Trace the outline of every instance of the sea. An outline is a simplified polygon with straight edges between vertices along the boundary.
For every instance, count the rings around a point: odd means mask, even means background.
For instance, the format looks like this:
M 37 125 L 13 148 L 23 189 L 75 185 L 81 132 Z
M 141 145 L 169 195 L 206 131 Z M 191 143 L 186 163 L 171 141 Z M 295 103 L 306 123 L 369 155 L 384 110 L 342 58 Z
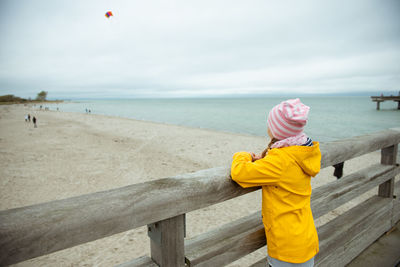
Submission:
M 278 103 L 287 99 L 287 97 L 266 97 L 225 98 L 203 98 L 151 99 L 106 99 L 65 101 L 57 104 L 46 104 L 50 109 L 68 112 L 86 113 L 86 110 L 90 110 L 90 114 L 98 114 L 128 118 L 137 120 L 148 121 L 199 128 L 208 129 L 219 131 L 260 136 L 267 136 L 266 120 L 269 110 Z M 400 112 L 397 108 L 397 102 L 389 101 L 381 103 L 380 110 L 376 110 L 376 103 L 371 101 L 370 96 L 308 96 L 301 97 L 301 101 L 310 107 L 309 119 L 305 131 L 312 139 L 325 142 L 366 134 L 400 126 Z

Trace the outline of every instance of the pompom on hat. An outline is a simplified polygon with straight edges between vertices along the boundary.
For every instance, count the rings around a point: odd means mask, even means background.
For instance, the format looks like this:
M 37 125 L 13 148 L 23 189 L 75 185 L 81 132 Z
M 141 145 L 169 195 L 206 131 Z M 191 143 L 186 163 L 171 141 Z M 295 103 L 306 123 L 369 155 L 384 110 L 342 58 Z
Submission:
M 272 109 L 269 113 L 267 123 L 268 123 L 268 127 L 272 134 L 276 139 L 281 140 L 285 139 L 289 137 L 296 136 L 302 133 L 308 119 L 308 115 L 310 107 L 305 105 L 298 99 L 291 99 L 284 101 L 272 108 Z

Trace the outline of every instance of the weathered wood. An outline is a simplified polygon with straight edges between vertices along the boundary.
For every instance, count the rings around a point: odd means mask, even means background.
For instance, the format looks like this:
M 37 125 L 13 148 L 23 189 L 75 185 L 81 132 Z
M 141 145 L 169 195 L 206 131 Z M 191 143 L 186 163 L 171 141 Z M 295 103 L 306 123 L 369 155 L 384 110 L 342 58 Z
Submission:
M 263 247 L 266 243 L 264 233 L 264 228 L 261 224 L 255 229 L 253 229 L 232 237 L 225 240 L 221 240 L 220 243 L 216 243 L 207 248 L 203 249 L 204 254 L 200 255 L 192 255 L 197 257 L 193 261 L 187 260 L 188 266 L 224 266 L 252 252 L 257 248 Z
M 151 257 L 154 262 L 160 266 L 165 267 L 174 267 L 185 266 L 184 236 L 185 232 L 185 215 L 180 215 L 172 218 L 169 218 L 155 223 L 148 226 L 148 228 L 151 246 Z
M 381 164 L 388 165 L 395 165 L 396 163 L 398 150 L 398 146 L 397 144 L 389 147 L 386 147 L 381 150 Z
M 389 180 L 380 185 L 378 189 L 378 195 L 382 197 L 386 197 L 391 198 L 393 197 L 394 189 L 394 178 L 393 178 Z
M 392 228 L 387 232 L 380 237 L 352 260 L 346 267 L 365 267 L 374 266 L 383 267 L 387 266 L 392 267 L 399 267 L 400 259 L 400 221 Z
M 270 264 L 268 264 L 268 260 L 267 257 L 264 258 L 258 261 L 251 265 L 249 266 L 252 267 L 266 267 Z
M 244 190 L 229 178 L 229 168 L 214 168 L 190 174 L 132 185 L 112 190 L 20 208 L 0 211 L 0 265 L 12 264 L 39 256 L 132 229 L 217 203 L 257 190 L 257 187 Z
M 391 225 L 392 223 L 392 226 L 396 225 L 400 220 L 400 181 L 397 181 L 395 184 L 394 189 L 396 198 L 393 199 L 393 210 L 392 214 L 393 214 Z
M 158 267 L 158 266 L 150 257 L 146 256 L 141 256 L 143 257 L 140 257 L 131 261 L 115 266 L 117 267 Z
M 326 224 L 318 228 L 318 233 L 320 241 L 320 251 L 316 257 L 315 264 L 322 266 L 344 266 L 348 263 L 384 233 L 391 228 L 391 223 L 390 218 L 392 210 L 392 199 L 375 196 L 355 207 Z
M 400 173 L 400 167 L 378 164 L 376 164 L 369 167 L 346 176 L 338 180 L 314 189 L 311 198 L 311 207 L 313 212 L 313 216 L 317 218 L 346 203 L 352 199 L 388 180 Z
M 386 147 L 381 150 L 381 163 L 387 165 L 395 165 L 396 163 L 398 149 L 398 145 L 397 144 L 389 147 Z M 379 196 L 392 198 L 393 197 L 394 183 L 394 179 L 395 175 L 393 175 L 392 179 L 389 180 L 379 186 L 378 194 Z
M 356 157 L 372 152 L 379 150 L 382 148 L 391 146 L 400 143 L 400 128 L 392 128 L 392 129 L 367 135 L 321 144 L 321 152 L 322 156 L 321 165 L 322 168 L 328 167 L 338 163 L 343 162 Z
M 236 260 L 250 253 L 266 244 L 263 224 L 261 223 L 261 212 L 257 212 L 233 222 L 217 228 L 212 231 L 200 235 L 191 239 L 186 240 L 185 249 L 186 263 L 190 266 L 223 266 Z
M 230 168 L 222 167 L 148 182 L 125 187 L 32 206 L 1 211 L 0 215 L 0 265 L 11 264 L 105 237 L 145 225 L 217 203 L 257 190 L 257 188 L 243 189 L 230 180 Z M 392 129 L 376 133 L 321 145 L 322 159 L 322 167 L 326 167 L 400 142 L 400 130 Z

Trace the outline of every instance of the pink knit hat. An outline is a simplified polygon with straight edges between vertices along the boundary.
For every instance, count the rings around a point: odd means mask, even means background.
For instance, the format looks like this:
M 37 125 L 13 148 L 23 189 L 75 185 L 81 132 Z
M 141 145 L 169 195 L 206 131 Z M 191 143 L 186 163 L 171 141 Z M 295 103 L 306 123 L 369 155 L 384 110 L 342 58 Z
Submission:
M 267 123 L 268 123 L 268 127 L 274 137 L 280 140 L 285 139 L 289 137 L 298 135 L 302 133 L 303 129 L 307 122 L 308 117 L 309 107 L 305 105 L 298 99 L 291 99 L 284 101 L 272 108 L 272 109 L 269 113 Z

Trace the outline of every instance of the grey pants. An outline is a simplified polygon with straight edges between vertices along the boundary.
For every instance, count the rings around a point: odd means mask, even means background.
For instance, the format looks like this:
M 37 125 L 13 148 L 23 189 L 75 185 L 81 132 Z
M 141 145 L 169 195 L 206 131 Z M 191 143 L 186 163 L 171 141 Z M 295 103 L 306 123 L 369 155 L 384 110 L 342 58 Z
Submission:
M 300 263 L 291 263 L 278 260 L 267 255 L 269 266 L 276 267 L 313 267 L 314 265 L 314 257 L 307 261 L 308 262 Z

